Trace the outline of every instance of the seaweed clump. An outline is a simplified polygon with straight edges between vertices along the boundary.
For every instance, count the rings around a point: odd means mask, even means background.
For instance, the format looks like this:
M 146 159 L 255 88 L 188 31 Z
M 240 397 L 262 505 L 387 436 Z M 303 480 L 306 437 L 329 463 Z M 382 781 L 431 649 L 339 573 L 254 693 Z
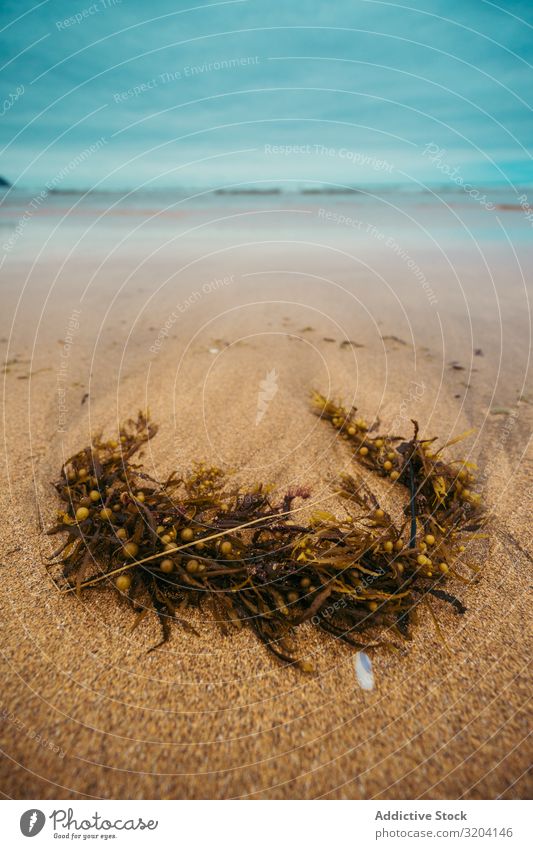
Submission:
M 49 534 L 66 533 L 66 539 L 53 556 L 61 563 L 66 592 L 113 586 L 142 617 L 152 608 L 160 619 L 163 642 L 167 641 L 172 620 L 194 631 L 182 614 L 188 607 L 209 604 L 224 634 L 247 625 L 280 661 L 299 664 L 304 671 L 313 671 L 312 662 L 298 658 L 294 640 L 295 629 L 306 621 L 358 649 L 382 641 L 382 633 L 407 637 L 416 606 L 430 594 L 453 605 L 457 612 L 465 612 L 460 602 L 440 586 L 451 575 L 457 574 L 455 565 L 464 550 L 463 537 L 478 530 L 482 521 L 480 498 L 473 492 L 474 476 L 470 464 L 444 462 L 432 439 L 419 440 L 416 422 L 412 440 L 376 435 L 362 418 L 314 393 L 315 410 L 353 444 L 355 458 L 366 467 L 408 490 L 405 519 L 397 525 L 358 476 L 343 474 L 331 496 L 343 498 L 342 517 L 318 508 L 303 486 L 276 497 L 262 483 L 243 493 L 218 468 L 199 464 L 184 477 L 175 472 L 163 482 L 156 481 L 131 460 L 140 447 L 155 435 L 157 428 L 142 414 L 126 423 L 115 440 L 105 441 L 100 435 L 64 464 L 55 487 L 64 506 Z

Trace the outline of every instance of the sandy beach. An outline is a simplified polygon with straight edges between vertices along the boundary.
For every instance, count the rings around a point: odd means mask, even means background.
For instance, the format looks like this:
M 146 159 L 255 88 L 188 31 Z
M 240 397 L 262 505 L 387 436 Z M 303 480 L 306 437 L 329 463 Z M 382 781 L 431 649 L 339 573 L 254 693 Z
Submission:
M 530 317 L 527 290 L 531 280 L 530 226 L 519 210 L 486 211 L 459 193 L 445 201 L 424 195 L 403 201 L 289 196 L 170 204 L 154 198 L 111 211 L 109 199 L 81 203 L 68 196 L 49 199 L 11 250 L 4 265 L 4 307 L 0 320 L 3 361 L 3 466 L 0 595 L 2 640 L 2 793 L 13 798 L 426 799 L 525 798 L 531 791 L 527 738 L 531 538 L 530 522 L 532 389 L 528 379 Z M 460 618 L 445 603 L 435 605 L 446 646 L 424 612 L 400 655 L 374 651 L 375 691 L 363 692 L 354 677 L 354 651 L 305 624 L 298 634 L 319 669 L 313 677 L 279 664 L 246 629 L 233 637 L 222 637 L 209 610 L 186 614 L 200 633 L 197 638 L 175 627 L 167 645 L 147 654 L 159 635 L 156 617 L 147 617 L 133 633 L 134 614 L 109 590 L 86 592 L 80 600 L 59 594 L 45 563 L 56 543 L 42 533 L 53 521 L 59 504 L 51 484 L 63 462 L 99 429 L 112 436 L 121 420 L 147 407 L 161 430 L 142 453 L 144 467 L 158 479 L 201 458 L 225 467 L 244 485 L 261 480 L 282 491 L 298 483 L 310 487 L 314 499 L 332 499 L 334 477 L 354 464 L 345 443 L 310 411 L 312 388 L 357 406 L 367 418 L 380 417 L 383 430 L 410 435 L 414 417 L 425 435 L 447 439 L 473 427 L 475 432 L 449 455 L 476 460 L 490 519 L 488 538 L 472 543 L 464 558 L 480 569 L 474 580 L 452 586 L 468 609 Z M 266 407 L 258 407 L 259 385 L 269 374 L 276 385 Z M 384 503 L 392 503 L 391 488 L 372 480 Z M 16 221 L 25 202 L 17 200 L 7 214 Z

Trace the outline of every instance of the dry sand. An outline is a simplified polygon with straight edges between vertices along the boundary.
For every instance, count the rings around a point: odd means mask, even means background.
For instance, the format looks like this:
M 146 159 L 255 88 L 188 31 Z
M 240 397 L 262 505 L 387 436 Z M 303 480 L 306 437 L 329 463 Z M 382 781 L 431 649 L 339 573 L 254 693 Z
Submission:
M 464 294 L 452 294 L 435 308 L 396 270 L 394 293 L 369 282 L 365 268 L 354 269 L 343 255 L 301 255 L 284 246 L 269 250 L 269 260 L 251 278 L 248 258 L 208 258 L 155 295 L 173 260 L 162 254 L 148 272 L 136 268 L 121 293 L 129 269 L 127 259 L 109 263 L 91 281 L 68 356 L 66 433 L 58 432 L 58 374 L 69 318 L 98 261 L 71 262 L 53 283 L 58 263 L 42 261 L 29 277 L 29 264 L 12 262 L 2 330 L 8 358 L 18 357 L 5 371 L 5 473 L 2 497 L 1 613 L 2 633 L 3 794 L 17 798 L 520 798 L 528 795 L 528 677 L 531 566 L 526 453 L 533 407 L 520 401 L 529 344 L 526 317 L 519 297 L 499 298 L 504 337 L 474 280 L 463 274 Z M 425 434 L 447 437 L 473 426 L 478 430 L 454 455 L 468 453 L 479 461 L 492 520 L 489 539 L 472 544 L 465 557 L 482 568 L 476 581 L 454 587 L 469 610 L 460 618 L 444 604 L 435 605 L 448 646 L 445 650 L 429 617 L 423 614 L 402 656 L 374 652 L 375 691 L 362 692 L 354 676 L 353 651 L 305 625 L 300 631 L 300 646 L 313 655 L 319 672 L 314 678 L 277 664 L 247 631 L 223 638 L 209 614 L 190 614 L 201 636 L 191 637 L 175 627 L 168 645 L 147 655 L 158 636 L 157 623 L 149 618 L 132 634 L 133 613 L 109 591 L 86 593 L 81 601 L 57 594 L 44 565 L 53 543 L 39 529 L 52 521 L 58 505 L 50 484 L 65 456 L 87 443 L 90 431 L 100 425 L 111 435 L 120 418 L 148 405 L 161 430 L 144 453 L 143 461 L 158 477 L 199 457 L 222 463 L 244 482 L 260 478 L 282 488 L 297 482 L 308 484 L 318 499 L 329 495 L 334 475 L 351 464 L 346 445 L 309 411 L 309 390 L 313 387 L 355 402 L 366 417 L 380 416 L 385 431 L 394 426 L 409 434 L 409 417 L 417 417 Z M 273 369 L 278 390 L 256 425 L 259 383 Z M 176 302 L 181 310 L 156 354 L 149 352 Z M 234 279 L 204 294 L 202 285 L 227 274 Z M 339 346 L 347 338 L 363 347 Z M 513 411 L 489 415 L 494 406 Z M 386 502 L 391 489 L 380 489 Z

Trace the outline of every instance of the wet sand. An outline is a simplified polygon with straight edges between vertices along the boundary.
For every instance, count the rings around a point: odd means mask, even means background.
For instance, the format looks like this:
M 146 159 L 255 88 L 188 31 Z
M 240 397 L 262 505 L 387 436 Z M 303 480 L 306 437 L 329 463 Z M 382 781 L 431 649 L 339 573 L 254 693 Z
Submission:
M 0 337 L 8 362 L 4 378 L 5 482 L 2 488 L 1 574 L 3 794 L 17 798 L 521 798 L 530 794 L 528 732 L 531 538 L 527 497 L 530 491 L 532 395 L 526 381 L 530 339 L 522 274 L 528 254 L 513 269 L 501 249 L 484 247 L 489 270 L 458 249 L 449 263 L 427 248 L 415 254 L 418 265 L 430 271 L 435 304 L 404 261 L 373 244 L 363 255 L 346 244 L 318 245 L 316 239 L 272 242 L 260 231 L 230 249 L 222 242 L 163 247 L 146 262 L 144 248 L 111 256 L 100 246 L 66 256 L 52 248 L 36 260 L 19 255 L 8 261 Z M 469 610 L 460 618 L 443 603 L 434 604 L 448 648 L 443 645 L 428 614 L 422 612 L 402 655 L 373 652 L 376 690 L 364 693 L 355 680 L 352 650 L 304 625 L 299 631 L 299 645 L 314 658 L 319 674 L 310 677 L 276 662 L 248 631 L 223 638 L 208 611 L 188 614 L 201 635 L 195 638 L 174 626 L 170 643 L 147 655 L 158 636 L 158 625 L 150 616 L 132 633 L 134 614 L 109 591 L 87 592 L 80 601 L 58 594 L 44 564 L 54 545 L 41 531 L 52 523 L 58 503 L 50 484 L 65 457 L 87 443 L 90 432 L 100 427 L 111 436 L 120 419 L 148 406 L 160 430 L 141 458 L 150 473 L 158 477 L 201 458 L 224 465 L 244 484 L 261 479 L 282 490 L 298 482 L 309 486 L 317 499 L 329 496 L 335 475 L 352 467 L 347 446 L 311 413 L 308 394 L 313 387 L 356 405 L 367 418 L 379 415 L 383 427 L 410 435 L 410 418 L 417 418 L 424 434 L 448 438 L 472 427 L 477 431 L 451 454 L 477 460 L 491 520 L 489 538 L 472 543 L 464 558 L 481 568 L 475 580 L 452 586 Z M 276 390 L 258 423 L 258 384 L 273 372 Z M 391 488 L 371 481 L 387 505 Z

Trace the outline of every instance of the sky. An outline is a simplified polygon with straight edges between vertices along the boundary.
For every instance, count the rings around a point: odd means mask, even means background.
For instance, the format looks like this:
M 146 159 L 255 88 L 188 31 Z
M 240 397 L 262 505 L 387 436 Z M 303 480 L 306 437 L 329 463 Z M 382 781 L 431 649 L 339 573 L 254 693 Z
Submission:
M 0 24 L 3 105 L 0 109 L 0 174 L 22 189 L 51 183 L 62 188 L 127 189 L 138 187 L 315 185 L 322 182 L 332 186 L 392 184 L 453 186 L 459 178 L 477 184 L 527 185 L 532 183 L 533 4 L 528 0 L 494 3 L 483 0 L 411 0 L 405 4 L 378 0 L 311 0 L 303 5 L 277 0 L 233 0 L 203 4 L 198 0 L 153 0 L 149 4 L 127 0 L 2 0 Z

